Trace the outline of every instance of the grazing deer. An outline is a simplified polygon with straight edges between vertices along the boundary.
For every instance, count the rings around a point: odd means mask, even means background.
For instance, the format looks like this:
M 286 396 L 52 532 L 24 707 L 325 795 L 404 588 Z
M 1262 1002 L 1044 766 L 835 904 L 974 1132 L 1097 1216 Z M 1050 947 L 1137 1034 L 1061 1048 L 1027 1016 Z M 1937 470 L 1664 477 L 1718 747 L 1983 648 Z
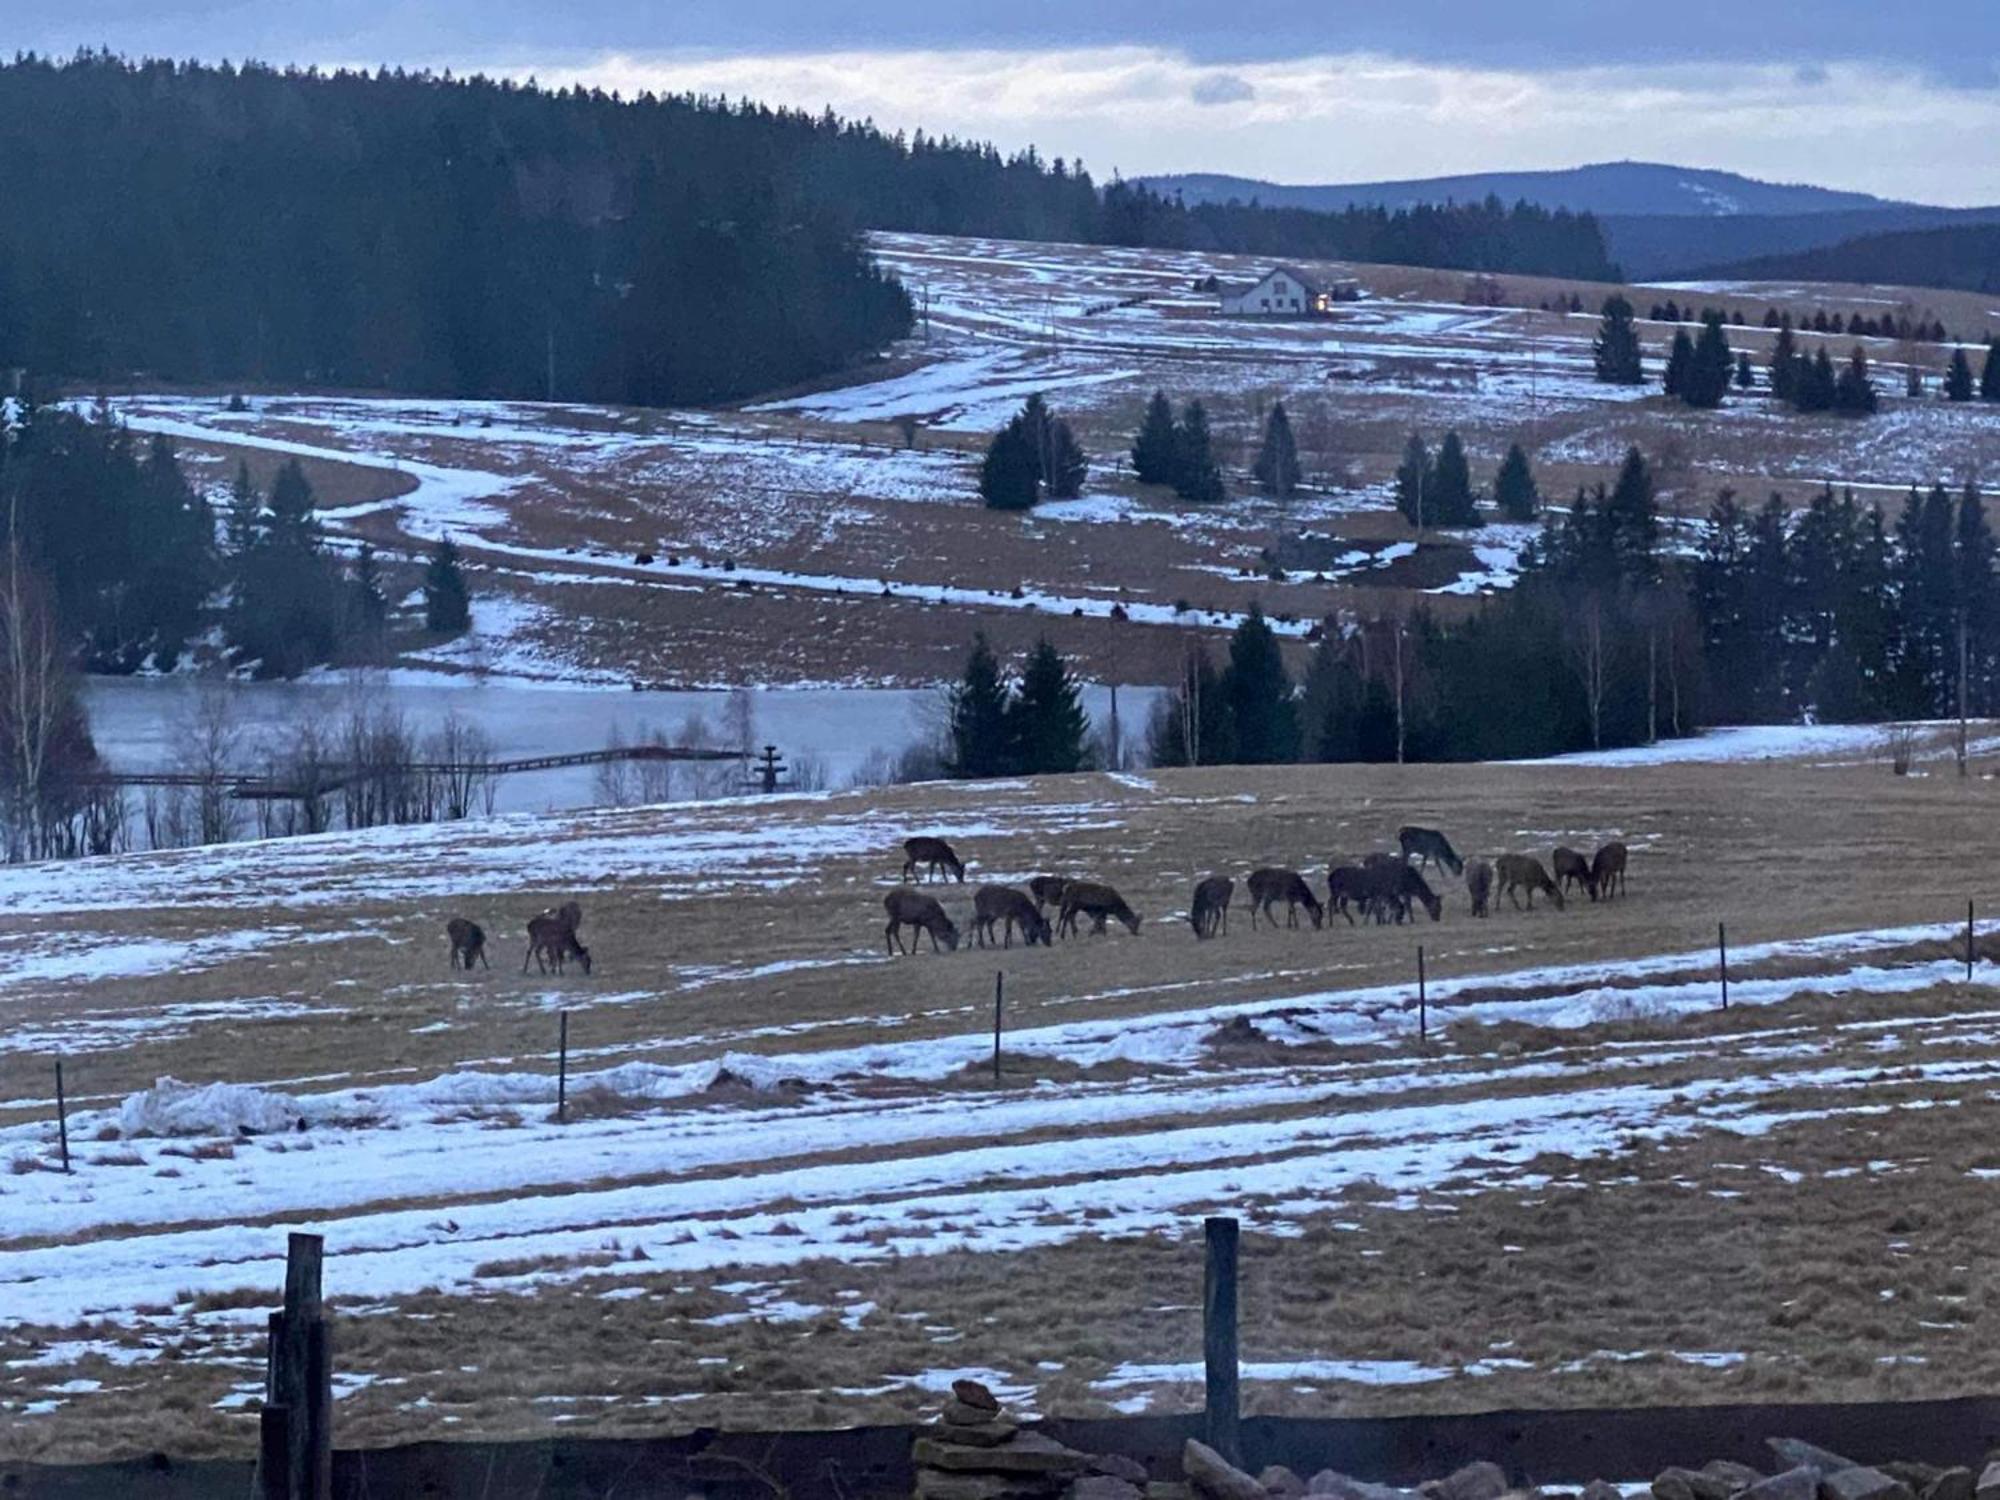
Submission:
M 964 880 L 964 865 L 950 845 L 940 837 L 916 836 L 906 840 L 903 846 L 907 856 L 901 872 L 901 880 L 910 881 L 916 878 L 920 866 L 924 871 L 924 879 L 947 875 L 961 884 Z
M 1069 882 L 1065 877 L 1050 875 L 1039 875 L 1029 880 L 1029 890 L 1039 911 L 1043 911 L 1052 906 L 1060 910 L 1063 893 Z
M 1425 867 L 1434 860 L 1440 864 L 1453 876 L 1461 875 L 1464 864 L 1444 835 L 1436 830 L 1413 825 L 1407 825 L 1399 829 L 1397 838 L 1403 859 L 1407 862 L 1413 855 L 1417 856 L 1419 868 Z
M 889 919 L 885 929 L 885 944 L 891 953 L 916 952 L 918 940 L 914 935 L 909 950 L 903 947 L 899 929 L 907 925 L 929 935 L 935 952 L 939 951 L 940 940 L 945 949 L 955 951 L 959 942 L 959 931 L 936 899 L 921 893 L 896 888 L 885 895 L 884 905 Z
M 1004 946 L 1010 948 L 1016 925 L 1020 928 L 1026 945 L 1031 946 L 1037 942 L 1047 946 L 1052 946 L 1052 931 L 1046 917 L 1030 898 L 1012 887 L 1000 885 L 983 885 L 975 891 L 973 928 L 978 946 L 985 947 L 994 936 L 996 926 L 1004 923 Z
M 1491 864 L 1483 860 L 1476 860 L 1465 868 L 1465 880 L 1471 904 L 1471 914 L 1477 918 L 1484 918 L 1490 915 L 1490 901 L 1495 873 Z
M 521 970 L 526 973 L 530 959 L 537 964 L 539 973 L 547 974 L 552 968 L 556 974 L 564 973 L 566 960 L 570 957 L 577 958 L 586 976 L 593 970 L 590 952 L 578 941 L 575 925 L 567 918 L 575 903 L 570 903 L 556 912 L 544 912 L 531 919 L 527 925 L 529 945 Z
M 1582 887 L 1594 903 L 1597 899 L 1598 891 L 1590 860 L 1576 850 L 1563 846 L 1556 846 L 1552 852 L 1552 869 L 1559 888 L 1566 891 L 1574 884 Z
M 1367 892 L 1370 884 L 1370 870 L 1363 866 L 1329 866 L 1329 910 L 1341 914 L 1353 925 L 1355 920 L 1349 903 L 1360 905 L 1366 915 Z
M 453 969 L 462 968 L 470 972 L 476 958 L 481 965 L 491 969 L 485 953 L 485 935 L 480 925 L 463 917 L 453 917 L 446 923 L 446 930 L 450 945 L 450 964 Z
M 1308 883 L 1294 870 L 1266 866 L 1255 871 L 1248 877 L 1247 886 L 1253 931 L 1257 928 L 1260 911 L 1275 929 L 1277 925 L 1272 909 L 1277 902 L 1284 901 L 1287 907 L 1286 927 L 1298 927 L 1298 908 L 1304 905 L 1310 916 L 1313 928 L 1317 931 L 1323 924 L 1323 908 Z
M 1139 932 L 1141 921 L 1115 889 L 1103 883 L 1073 880 L 1066 883 L 1061 902 L 1057 930 L 1059 935 L 1077 935 L 1079 914 L 1093 918 L 1093 933 L 1105 934 L 1107 918 L 1117 918 L 1133 936 Z
M 1365 870 L 1392 870 L 1407 861 L 1399 854 L 1382 851 L 1372 851 L 1361 856 L 1360 867 Z
M 1359 877 L 1349 894 L 1360 906 L 1364 916 L 1371 916 L 1378 926 L 1393 922 L 1399 924 L 1409 920 L 1412 902 L 1421 902 L 1434 922 L 1440 918 L 1442 903 L 1417 869 L 1397 859 L 1387 863 L 1366 867 L 1357 872 Z
M 1621 895 L 1625 892 L 1628 855 L 1627 845 L 1621 841 L 1611 841 L 1597 850 L 1592 862 L 1592 876 L 1597 889 L 1608 899 L 1615 893 Z
M 1433 922 L 1441 920 L 1442 900 L 1432 889 L 1417 868 L 1405 864 L 1397 874 L 1395 897 L 1398 907 L 1397 922 L 1401 922 L 1410 918 L 1412 901 L 1421 904 Z
M 1539 891 L 1548 893 L 1559 910 L 1565 905 L 1561 891 L 1537 859 L 1530 855 L 1504 854 L 1496 861 L 1496 873 L 1500 890 L 1507 895 L 1517 910 L 1522 908 L 1518 891 L 1524 887 L 1528 893 L 1527 909 L 1532 911 L 1534 895 Z
M 1190 921 L 1196 937 L 1201 940 L 1213 937 L 1219 931 L 1226 935 L 1228 910 L 1233 895 L 1234 883 L 1229 877 L 1213 875 L 1199 882 L 1194 889 L 1190 913 Z

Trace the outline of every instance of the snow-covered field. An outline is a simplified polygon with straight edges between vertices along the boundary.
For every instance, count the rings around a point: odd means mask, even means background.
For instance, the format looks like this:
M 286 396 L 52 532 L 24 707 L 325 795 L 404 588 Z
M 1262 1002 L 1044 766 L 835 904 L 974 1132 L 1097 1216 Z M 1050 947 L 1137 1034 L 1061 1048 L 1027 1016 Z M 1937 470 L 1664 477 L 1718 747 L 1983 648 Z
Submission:
M 0 872 L 0 1162 L 0 1428 L 67 1451 L 108 1417 L 147 1431 L 146 1392 L 170 1387 L 207 1444 L 247 1443 L 257 1341 L 292 1227 L 324 1232 L 342 1332 L 343 1420 L 385 1439 L 434 1429 L 519 1432 L 555 1420 L 611 1425 L 729 1420 L 741 1362 L 848 1415 L 920 1408 L 949 1369 L 988 1368 L 1045 1410 L 1130 1410 L 1177 1400 L 1195 1334 L 1178 1250 L 1210 1210 L 1243 1214 L 1262 1264 L 1300 1288 L 1332 1275 L 1354 1298 L 1341 1318 L 1252 1318 L 1250 1380 L 1274 1401 L 1350 1400 L 1376 1387 L 1429 1401 L 1572 1398 L 1606 1373 L 1664 1392 L 1750 1390 L 1797 1367 L 1790 1336 L 1743 1324 L 1741 1304 L 1576 1286 L 1588 1312 L 1548 1323 L 1492 1301 L 1435 1326 L 1379 1286 L 1377 1257 L 1418 1256 L 1440 1318 L 1483 1285 L 1482 1255 L 1540 1257 L 1664 1173 L 1682 1222 L 1762 1212 L 1804 1183 L 1832 1199 L 1864 1191 L 1828 1142 L 1865 1127 L 1869 1161 L 1933 1160 L 1984 1206 L 1989 1158 L 1932 1141 L 2000 1095 L 2000 946 L 1982 922 L 1980 963 L 1966 982 L 1962 899 L 1999 854 L 1985 781 L 1894 777 L 1802 739 L 1787 765 L 1544 766 L 1165 773 L 484 821 Z M 1192 875 L 1280 858 L 1315 871 L 1421 814 L 1472 853 L 1623 837 L 1635 851 L 1629 896 L 1472 920 L 1455 885 L 1435 926 L 1251 932 L 1239 901 L 1228 938 L 1197 944 L 1181 918 Z M 946 832 L 971 859 L 973 883 L 1079 868 L 1115 880 L 1145 918 L 1139 935 L 900 959 L 882 952 L 881 901 L 907 831 Z M 583 901 L 592 975 L 517 973 L 520 919 L 566 893 Z M 673 1339 L 631 1367 L 574 1331 L 632 1299 L 656 1308 Z M 439 932 L 453 911 L 487 923 L 494 968 L 448 973 Z M 74 1174 L 57 1172 L 48 1060 L 67 1055 Z M 1927 1286 L 1908 1293 L 1942 1349 L 1969 1335 Z M 1731 1011 L 1723 1015 L 1711 943 L 1717 913 L 1731 918 Z M 555 1120 L 556 1011 L 568 1012 L 570 1119 Z M 994 970 L 1007 974 L 1003 1079 L 990 1078 Z M 1907 1353 L 1901 1320 L 1857 1347 Z M 1820 878 L 1860 846 L 1870 863 L 1843 883 Z M 497 1344 L 532 1343 L 537 1368 L 516 1371 Z M 1412 960 L 1420 940 L 1430 959 L 1421 1012 Z M 932 888 L 963 921 L 969 887 Z

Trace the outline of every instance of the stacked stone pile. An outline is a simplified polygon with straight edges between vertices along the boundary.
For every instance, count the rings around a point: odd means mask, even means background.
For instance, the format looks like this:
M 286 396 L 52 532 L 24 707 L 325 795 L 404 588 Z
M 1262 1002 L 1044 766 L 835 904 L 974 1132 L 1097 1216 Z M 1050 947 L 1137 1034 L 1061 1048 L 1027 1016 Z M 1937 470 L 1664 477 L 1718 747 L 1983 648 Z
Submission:
M 916 1440 L 912 1452 L 918 1500 L 1149 1500 L 1144 1467 L 1120 1456 L 1093 1457 L 1014 1423 L 988 1388 L 976 1381 L 956 1380 L 938 1421 Z

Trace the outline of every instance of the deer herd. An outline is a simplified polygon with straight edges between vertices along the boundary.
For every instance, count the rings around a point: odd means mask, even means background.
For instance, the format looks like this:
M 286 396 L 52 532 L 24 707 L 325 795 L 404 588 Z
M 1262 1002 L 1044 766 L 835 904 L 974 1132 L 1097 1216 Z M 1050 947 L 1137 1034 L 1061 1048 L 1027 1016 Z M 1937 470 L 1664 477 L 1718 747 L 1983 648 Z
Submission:
M 1568 890 L 1581 889 L 1593 903 L 1625 893 L 1628 847 L 1621 841 L 1606 842 L 1592 854 L 1557 845 L 1546 868 L 1534 854 L 1510 853 L 1466 863 L 1438 830 L 1411 825 L 1398 830 L 1396 852 L 1380 851 L 1328 867 L 1324 902 L 1308 877 L 1293 869 L 1273 866 L 1255 869 L 1244 882 L 1252 927 L 1299 927 L 1302 910 L 1315 930 L 1337 914 L 1348 922 L 1405 923 L 1420 905 L 1434 923 L 1442 918 L 1444 901 L 1423 875 L 1433 865 L 1464 881 L 1472 916 L 1489 917 L 1497 891 L 1517 910 L 1532 910 L 1538 893 L 1562 910 Z M 1029 946 L 1079 934 L 1081 918 L 1089 918 L 1092 933 L 1103 934 L 1113 918 L 1136 936 L 1142 920 L 1111 885 L 1056 875 L 1037 875 L 1022 890 L 1008 884 L 982 884 L 974 892 L 971 928 L 977 946 L 1011 946 L 1017 930 Z M 957 949 L 961 931 L 938 899 L 912 887 L 931 878 L 965 883 L 965 863 L 942 837 L 922 836 L 906 840 L 900 883 L 885 896 L 885 945 L 891 953 L 913 952 L 927 934 L 934 952 Z M 1195 885 L 1187 918 L 1197 940 L 1226 934 L 1236 880 L 1214 873 Z M 903 928 L 912 928 L 911 947 L 904 947 Z
M 574 958 L 587 976 L 593 964 L 589 951 L 576 937 L 582 920 L 582 906 L 573 900 L 530 918 L 526 925 L 528 945 L 520 972 L 526 974 L 530 961 L 538 965 L 538 972 L 563 974 L 567 961 Z M 446 923 L 451 968 L 470 971 L 476 963 L 490 969 L 485 953 L 486 935 L 481 925 L 463 917 L 453 917 Z

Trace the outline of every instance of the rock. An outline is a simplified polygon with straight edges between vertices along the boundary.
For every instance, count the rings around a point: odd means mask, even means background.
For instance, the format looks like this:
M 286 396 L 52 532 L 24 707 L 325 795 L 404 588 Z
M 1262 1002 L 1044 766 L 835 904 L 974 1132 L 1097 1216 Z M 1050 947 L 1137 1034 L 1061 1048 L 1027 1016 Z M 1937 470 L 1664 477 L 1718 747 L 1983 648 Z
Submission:
M 1581 1494 L 1581 1500 L 1623 1500 L 1623 1492 L 1616 1486 L 1599 1478 L 1591 1481 L 1585 1486 Z M 1812 1500 L 1811 1496 L 1797 1497 L 1797 1500 Z
M 1089 1461 L 1090 1468 L 1093 1474 L 1124 1479 L 1138 1486 L 1143 1486 L 1149 1478 L 1149 1472 L 1144 1464 L 1123 1454 L 1109 1453 L 1092 1456 Z
M 1055 1500 L 1064 1493 L 1059 1482 L 1027 1476 L 968 1473 L 949 1473 L 932 1469 L 920 1469 L 917 1473 L 914 1491 L 917 1500 Z
M 2000 1459 L 1995 1459 L 1988 1462 L 1978 1478 L 1975 1489 L 1976 1500 L 2000 1500 Z
M 1741 1494 L 1737 1500 L 1816 1500 L 1821 1473 L 1818 1469 L 1808 1466 L 1798 1466 L 1759 1481 Z
M 1415 1491 L 1364 1481 L 1327 1469 L 1316 1473 L 1308 1483 L 1307 1495 L 1339 1496 L 1339 1500 L 1415 1500 Z M 1622 1500 L 1622 1495 L 1613 1499 Z
M 964 1426 L 976 1426 L 991 1423 L 1001 1416 L 997 1407 L 984 1407 L 971 1405 L 954 1397 L 946 1401 L 941 1412 L 941 1420 L 946 1424 Z
M 951 1390 L 954 1398 L 966 1406 L 994 1413 L 1000 1411 L 1000 1404 L 989 1388 L 982 1383 L 971 1379 L 957 1379 L 952 1382 Z
M 1751 1487 L 1763 1480 L 1766 1476 L 1751 1466 L 1724 1459 L 1716 1459 L 1702 1466 L 1701 1473 L 1722 1481 L 1728 1485 L 1732 1493 L 1738 1493 Z
M 1916 1461 L 1896 1460 L 1876 1465 L 1880 1471 L 1902 1482 L 1915 1493 L 1920 1494 L 1932 1484 L 1943 1471 L 1937 1466 Z
M 912 1461 L 919 1469 L 930 1468 L 950 1471 L 1013 1475 L 1074 1475 L 1086 1469 L 1088 1456 L 1033 1431 L 1020 1431 L 1004 1443 L 990 1447 L 959 1446 L 929 1435 L 917 1437 L 912 1447 Z
M 1922 1500 L 1975 1500 L 1975 1479 L 1971 1469 L 1963 1467 L 1953 1467 L 1940 1470 L 1936 1476 L 1921 1492 Z
M 1511 1489 L 1503 1469 L 1489 1461 L 1476 1461 L 1461 1468 L 1442 1480 L 1432 1481 L 1421 1487 L 1421 1492 L 1437 1500 L 1498 1500 Z M 1683 1495 L 1672 1500 L 1689 1500 Z
M 1183 1453 L 1183 1470 L 1193 1490 L 1208 1500 L 1268 1500 L 1267 1493 L 1258 1480 L 1232 1465 L 1213 1449 L 1195 1439 L 1187 1439 Z
M 1145 1492 L 1136 1484 L 1124 1478 L 1099 1474 L 1085 1476 L 1074 1481 L 1065 1493 L 1068 1500 L 1144 1500 Z
M 942 1425 L 930 1428 L 930 1434 L 936 1442 L 978 1449 L 996 1447 L 1009 1441 L 1020 1431 L 1018 1425 L 1004 1417 L 975 1426 L 963 1425 Z
M 1185 1483 L 1155 1480 L 1148 1483 L 1145 1488 L 1146 1500 L 1194 1500 L 1194 1491 Z
M 1819 1500 L 1915 1500 L 1913 1493 L 1903 1482 L 1877 1469 L 1864 1467 L 1849 1467 L 1830 1474 L 1822 1474 L 1819 1486 Z
M 1295 1472 L 1282 1465 L 1267 1465 L 1256 1477 L 1267 1495 L 1281 1497 L 1285 1500 L 1300 1500 L 1306 1493 L 1306 1485 Z
M 1859 1466 L 1854 1461 L 1805 1441 L 1793 1438 L 1774 1437 L 1766 1439 L 1766 1446 L 1783 1461 L 1788 1468 L 1805 1467 L 1811 1468 L 1824 1475 Z
M 1670 1500 L 1669 1494 L 1663 1493 L 1662 1486 L 1667 1486 L 1673 1500 L 1722 1500 L 1730 1500 L 1737 1486 L 1709 1472 L 1673 1467 L 1662 1472 L 1653 1483 L 1653 1494 L 1661 1500 Z

